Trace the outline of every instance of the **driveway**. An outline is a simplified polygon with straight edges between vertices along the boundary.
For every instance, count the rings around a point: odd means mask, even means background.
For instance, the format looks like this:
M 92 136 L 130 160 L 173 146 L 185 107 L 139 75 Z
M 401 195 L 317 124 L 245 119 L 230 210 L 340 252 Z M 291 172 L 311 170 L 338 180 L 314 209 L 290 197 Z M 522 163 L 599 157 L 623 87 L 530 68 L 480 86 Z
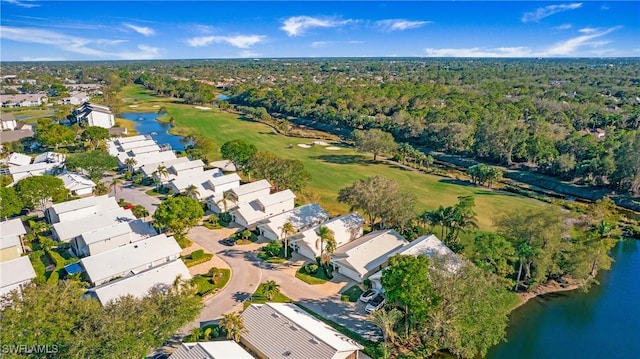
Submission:
M 281 292 L 301 305 L 323 317 L 338 323 L 371 340 L 377 340 L 381 338 L 379 330 L 372 324 L 367 321 L 362 303 L 354 303 L 342 302 L 338 290 L 348 288 L 355 283 L 338 274 L 331 283 L 326 285 L 312 286 L 294 277 L 294 273 L 303 261 L 291 261 L 284 264 L 271 264 L 257 258 L 257 252 L 262 245 L 256 244 L 227 247 L 218 242 L 233 233 L 238 229 L 209 230 L 204 227 L 195 227 L 189 233 L 189 238 L 200 245 L 208 251 L 217 255 L 231 267 L 232 274 L 229 284 L 215 296 L 204 303 L 204 307 L 198 319 L 183 329 L 185 334 L 193 327 L 219 319 L 223 314 L 233 311 L 242 311 L 242 303 L 252 294 L 260 283 L 269 280 L 275 280 L 280 286 Z
M 150 188 L 148 187 L 134 187 L 128 184 L 124 184 L 118 187 L 115 197 L 117 200 L 122 199 L 133 204 L 139 204 L 145 207 L 149 212 L 150 216 L 153 215 L 160 203 L 159 198 L 147 195 L 145 192 Z M 112 190 L 109 194 L 113 194 Z

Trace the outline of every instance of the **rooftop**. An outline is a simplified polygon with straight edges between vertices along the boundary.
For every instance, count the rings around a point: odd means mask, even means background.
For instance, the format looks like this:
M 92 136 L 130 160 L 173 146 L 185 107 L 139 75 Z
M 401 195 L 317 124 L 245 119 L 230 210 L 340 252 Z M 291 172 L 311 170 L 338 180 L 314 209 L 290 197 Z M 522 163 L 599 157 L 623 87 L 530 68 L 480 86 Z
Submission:
M 188 173 L 182 176 L 177 176 L 171 181 L 174 186 L 180 191 L 185 189 L 191 185 L 200 185 L 218 176 L 222 176 L 222 172 L 218 169 L 212 169 L 202 172 L 192 173 Z
M 200 168 L 204 168 L 204 164 L 203 161 L 199 160 L 194 160 L 196 161 L 183 161 L 176 163 L 175 163 L 170 166 L 173 170 L 177 172 L 192 169 Z
M 282 227 L 285 223 L 290 222 L 298 232 L 299 231 L 317 225 L 328 220 L 331 216 L 327 212 L 316 203 L 313 203 L 298 207 L 291 210 L 274 216 L 269 218 L 267 223 L 259 225 L 259 227 L 270 230 L 270 231 L 279 235 Z
M 0 237 L 12 236 L 16 235 L 17 236 L 26 234 L 26 230 L 22 222 L 19 218 L 16 218 L 0 222 Z
M 7 261 L 0 262 L 0 289 L 0 296 L 6 294 L 3 289 L 32 279 L 36 277 L 36 275 L 28 256 L 24 256 Z
M 115 198 L 107 195 L 101 196 L 93 196 L 66 202 L 55 204 L 50 207 L 58 215 L 69 212 L 91 207 L 95 208 L 93 213 L 98 213 L 119 208 L 119 206 Z
M 7 163 L 19 166 L 23 166 L 31 164 L 32 157 L 25 154 L 14 152 L 15 153 L 11 153 L 7 160 Z
M 348 243 L 336 249 L 332 256 L 334 261 L 349 267 L 362 275 L 366 274 L 385 263 L 390 255 L 395 253 L 398 249 L 409 243 L 407 240 L 394 230 L 384 230 L 380 231 L 375 231 Z
M 155 172 L 159 166 L 164 166 L 168 168 L 176 164 L 187 162 L 190 162 L 189 158 L 185 157 L 180 157 L 176 158 L 170 159 L 164 161 L 149 163 L 141 167 L 141 170 L 148 176 Z
M 214 341 L 194 343 L 182 343 L 182 346 L 171 355 L 171 359 L 255 359 L 238 344 L 230 339 L 225 341 Z
M 247 194 L 262 190 L 271 188 L 271 184 L 267 180 L 263 179 L 255 182 L 244 184 L 236 188 L 231 189 L 230 192 L 234 194 L 238 198 Z
M 290 190 L 289 189 L 275 193 L 269 195 L 258 199 L 258 203 L 264 208 L 268 208 L 272 205 L 280 203 L 289 200 L 295 199 L 296 195 Z
M 108 227 L 102 228 L 87 232 L 81 234 L 86 245 L 90 245 L 99 242 L 125 234 L 130 233 L 132 241 L 155 235 L 157 234 L 151 225 L 139 219 L 128 222 L 120 222 Z
M 91 188 L 96 187 L 95 183 L 89 179 L 77 174 L 69 173 L 65 173 L 56 177 L 60 178 L 63 182 L 65 187 L 71 191 L 84 188 L 91 187 Z
M 122 222 L 129 222 L 137 219 L 130 210 L 125 210 L 121 208 L 117 208 L 109 211 L 103 212 L 77 220 L 63 222 L 54 224 L 53 227 L 60 241 L 67 241 L 76 237 L 82 234 L 104 228 L 110 227 Z

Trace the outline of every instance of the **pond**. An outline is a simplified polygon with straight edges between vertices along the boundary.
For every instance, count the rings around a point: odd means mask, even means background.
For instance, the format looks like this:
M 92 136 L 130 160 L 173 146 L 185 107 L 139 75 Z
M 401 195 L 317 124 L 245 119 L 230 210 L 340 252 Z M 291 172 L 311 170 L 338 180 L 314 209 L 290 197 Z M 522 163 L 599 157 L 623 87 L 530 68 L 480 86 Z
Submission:
M 601 285 L 593 285 L 587 294 L 580 291 L 553 294 L 532 300 L 511 314 L 507 336 L 508 341 L 493 348 L 486 357 L 493 359 L 522 358 L 637 358 L 640 351 L 640 241 L 629 239 L 618 243 L 612 251 L 612 256 L 615 260 L 611 270 L 603 272 L 597 277 Z
M 182 151 L 185 144 L 181 142 L 182 137 L 170 134 L 169 131 L 171 127 L 168 123 L 160 122 L 155 119 L 159 116 L 157 113 L 123 113 L 121 117 L 135 122 L 135 129 L 142 135 L 151 135 L 153 139 L 157 141 L 158 144 L 163 144 L 167 143 L 170 144 L 173 150 Z

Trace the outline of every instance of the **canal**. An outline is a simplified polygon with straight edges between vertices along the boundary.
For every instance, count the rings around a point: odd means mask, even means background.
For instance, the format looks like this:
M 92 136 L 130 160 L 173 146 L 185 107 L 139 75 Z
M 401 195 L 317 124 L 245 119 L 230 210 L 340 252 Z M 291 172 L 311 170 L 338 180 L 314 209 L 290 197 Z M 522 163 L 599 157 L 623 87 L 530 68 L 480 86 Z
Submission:
M 159 116 L 157 113 L 123 113 L 121 117 L 135 122 L 135 129 L 142 135 L 151 135 L 154 140 L 159 144 L 170 144 L 173 150 L 182 151 L 184 148 L 185 144 L 181 142 L 182 137 L 170 134 L 169 131 L 171 127 L 168 123 L 160 122 L 155 119 Z

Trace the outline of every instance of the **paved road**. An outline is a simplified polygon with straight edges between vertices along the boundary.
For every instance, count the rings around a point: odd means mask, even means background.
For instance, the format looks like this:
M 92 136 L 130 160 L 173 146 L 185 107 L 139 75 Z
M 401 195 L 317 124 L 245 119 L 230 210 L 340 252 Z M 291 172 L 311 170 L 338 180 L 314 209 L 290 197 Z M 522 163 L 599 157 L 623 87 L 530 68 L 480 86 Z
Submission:
M 150 196 L 144 192 L 152 187 L 133 187 L 130 181 L 123 181 L 123 182 L 118 185 L 115 191 L 115 195 L 116 200 L 122 199 L 133 204 L 139 204 L 143 206 L 148 210 L 150 215 L 153 215 L 160 203 L 159 198 Z M 109 176 L 102 179 L 101 182 L 108 186 L 113 179 L 113 176 Z M 109 195 L 113 196 L 115 190 L 111 189 Z
M 377 341 L 380 337 L 380 332 L 375 326 L 365 320 L 364 309 L 362 303 L 345 303 L 340 300 L 340 294 L 334 293 L 328 293 L 316 287 L 309 285 L 294 277 L 290 272 L 285 270 L 288 265 L 273 265 L 257 258 L 256 251 L 260 246 L 256 244 L 245 246 L 226 247 L 218 242 L 227 236 L 235 230 L 212 231 L 202 227 L 195 227 L 189 233 L 189 238 L 228 263 L 232 271 L 232 276 L 228 285 L 218 294 L 205 302 L 205 307 L 196 321 L 182 329 L 185 334 L 193 327 L 219 319 L 225 313 L 242 310 L 242 302 L 252 294 L 260 283 L 271 279 L 280 284 L 281 292 L 295 301 L 323 317 L 327 318 L 347 327 L 365 337 Z

